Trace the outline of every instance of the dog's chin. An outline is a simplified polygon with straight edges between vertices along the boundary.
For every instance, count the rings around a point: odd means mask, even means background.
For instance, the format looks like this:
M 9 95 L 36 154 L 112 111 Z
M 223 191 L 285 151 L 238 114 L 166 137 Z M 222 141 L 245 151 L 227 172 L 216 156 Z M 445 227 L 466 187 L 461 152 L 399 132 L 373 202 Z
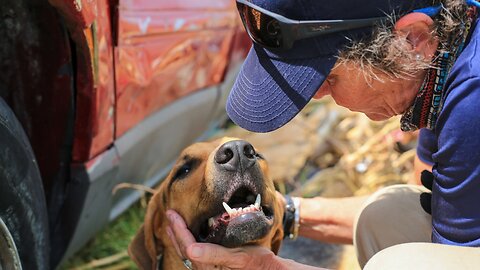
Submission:
M 232 219 L 227 219 L 220 217 L 217 224 L 210 227 L 209 228 L 208 234 L 203 241 L 211 243 L 219 244 L 226 247 L 233 248 L 253 243 L 258 241 L 267 236 L 271 229 L 273 224 L 273 217 L 268 217 L 261 211 L 254 211 L 256 212 L 244 213 Z

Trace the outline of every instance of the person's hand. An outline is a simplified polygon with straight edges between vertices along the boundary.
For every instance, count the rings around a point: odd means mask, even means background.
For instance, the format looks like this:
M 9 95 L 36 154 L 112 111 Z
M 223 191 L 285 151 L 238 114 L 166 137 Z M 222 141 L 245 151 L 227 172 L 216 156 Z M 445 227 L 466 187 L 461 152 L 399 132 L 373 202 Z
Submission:
M 183 219 L 179 214 L 172 210 L 167 210 L 167 216 L 170 222 L 170 226 L 166 229 L 171 241 L 175 247 L 178 254 L 181 258 L 188 259 L 192 262 L 194 269 L 198 270 L 211 269 L 260 269 L 264 270 L 271 269 L 281 269 L 276 257 L 272 251 L 263 247 L 257 246 L 251 246 L 231 249 L 218 245 L 206 243 L 197 243 L 194 237 L 188 229 Z
M 425 170 L 421 172 L 421 182 L 423 186 L 427 188 L 430 192 L 424 192 L 420 194 L 420 203 L 424 211 L 431 215 L 431 200 L 432 196 L 431 192 L 432 188 L 434 179 L 434 175 L 429 171 Z

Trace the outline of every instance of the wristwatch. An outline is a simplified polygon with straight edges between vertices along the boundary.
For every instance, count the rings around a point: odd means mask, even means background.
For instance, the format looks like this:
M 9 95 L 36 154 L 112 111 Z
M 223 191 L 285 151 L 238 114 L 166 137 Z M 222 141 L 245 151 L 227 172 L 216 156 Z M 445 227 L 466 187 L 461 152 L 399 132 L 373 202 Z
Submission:
M 296 197 L 292 197 L 288 195 L 284 195 L 286 203 L 284 216 L 283 219 L 284 234 L 284 238 L 288 237 L 294 241 L 298 236 L 298 232 L 300 219 L 300 199 Z

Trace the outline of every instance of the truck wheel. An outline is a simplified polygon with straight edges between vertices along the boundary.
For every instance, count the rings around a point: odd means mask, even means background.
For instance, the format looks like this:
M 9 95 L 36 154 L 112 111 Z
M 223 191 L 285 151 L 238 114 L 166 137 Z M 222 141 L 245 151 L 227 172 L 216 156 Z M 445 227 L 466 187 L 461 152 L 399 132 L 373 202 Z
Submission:
M 33 152 L 26 135 L 17 119 L 4 100 L 0 97 L 0 269 L 49 269 L 49 258 L 50 254 L 48 220 L 46 202 L 40 175 Z

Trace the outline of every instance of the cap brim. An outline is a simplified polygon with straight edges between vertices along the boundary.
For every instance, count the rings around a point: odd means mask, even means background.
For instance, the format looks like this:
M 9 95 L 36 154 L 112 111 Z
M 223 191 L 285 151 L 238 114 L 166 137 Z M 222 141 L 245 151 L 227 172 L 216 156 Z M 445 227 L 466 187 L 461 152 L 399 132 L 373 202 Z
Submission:
M 253 45 L 244 63 L 228 98 L 226 106 L 227 114 L 235 123 L 245 129 L 256 132 L 268 132 L 280 128 L 297 115 L 305 106 L 317 91 L 324 81 L 337 60 L 335 56 L 329 55 L 300 59 L 272 59 L 263 48 Z

